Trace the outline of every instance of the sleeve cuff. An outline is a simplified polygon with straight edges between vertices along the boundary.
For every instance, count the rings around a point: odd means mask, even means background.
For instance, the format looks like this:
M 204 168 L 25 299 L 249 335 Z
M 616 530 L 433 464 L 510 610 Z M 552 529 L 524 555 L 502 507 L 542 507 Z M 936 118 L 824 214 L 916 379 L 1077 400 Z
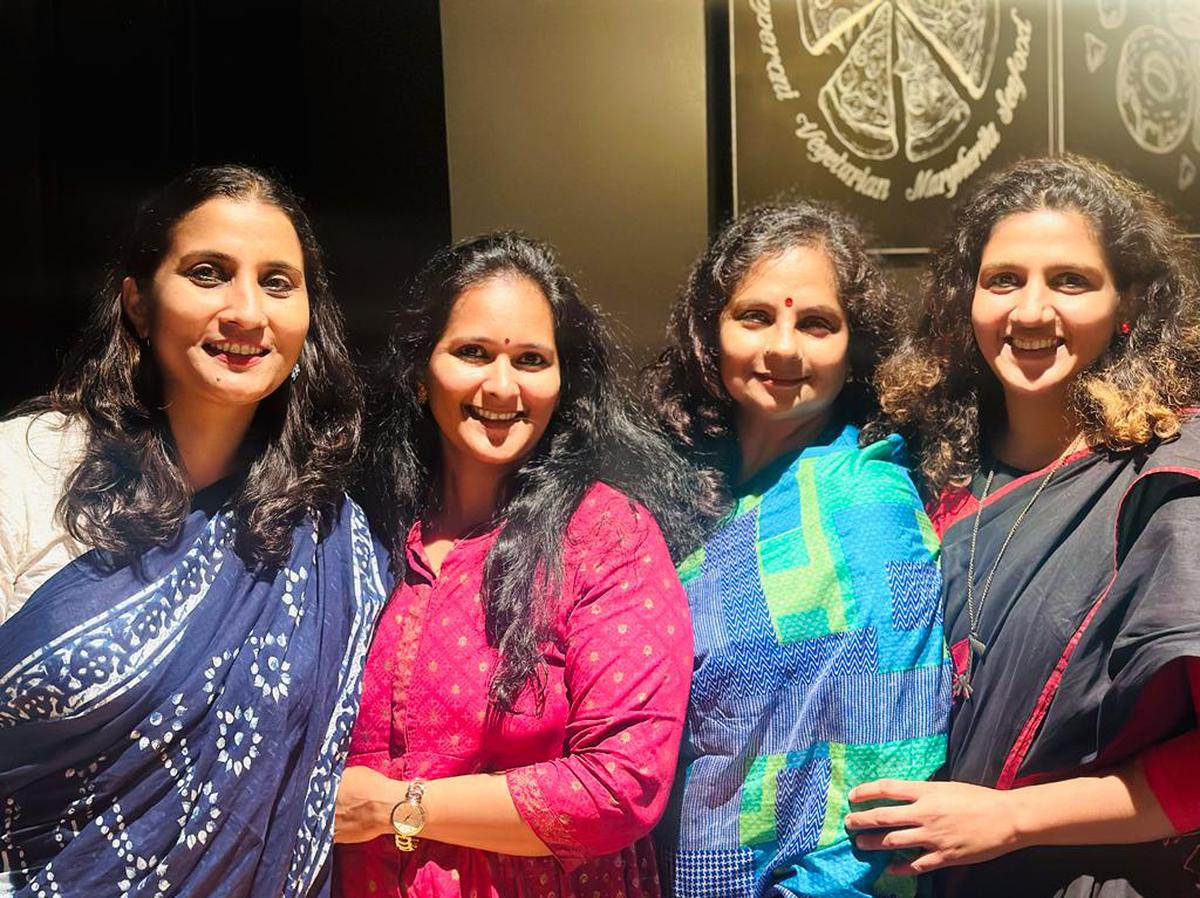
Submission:
M 1200 728 L 1146 749 L 1141 756 L 1143 768 L 1150 789 L 1177 832 L 1185 833 L 1200 829 L 1200 764 L 1196 763 L 1200 755 Z
M 557 812 L 547 800 L 538 778 L 545 775 L 541 763 L 508 770 L 505 775 L 510 795 L 518 814 L 551 852 L 553 857 L 566 872 L 571 872 L 582 864 L 588 857 L 583 845 L 576 840 L 570 830 L 571 819 L 568 814 Z

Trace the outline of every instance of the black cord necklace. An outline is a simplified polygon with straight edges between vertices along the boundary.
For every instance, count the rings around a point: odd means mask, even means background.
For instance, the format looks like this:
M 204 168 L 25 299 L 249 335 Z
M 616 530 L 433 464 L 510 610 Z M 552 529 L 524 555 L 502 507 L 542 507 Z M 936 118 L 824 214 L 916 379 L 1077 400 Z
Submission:
M 981 517 L 995 474 L 994 467 L 989 470 L 973 523 L 969 550 L 966 594 L 969 625 L 968 640 L 968 658 L 965 670 L 954 675 L 951 691 L 955 697 L 967 700 L 973 695 L 972 679 L 976 663 L 986 653 L 987 645 L 979 634 L 979 626 L 983 608 L 989 593 L 994 577 L 1007 548 L 1032 507 L 1066 459 L 1078 441 L 1073 439 L 1053 464 L 1008 531 L 983 585 L 977 606 L 975 600 L 974 577 L 977 541 Z

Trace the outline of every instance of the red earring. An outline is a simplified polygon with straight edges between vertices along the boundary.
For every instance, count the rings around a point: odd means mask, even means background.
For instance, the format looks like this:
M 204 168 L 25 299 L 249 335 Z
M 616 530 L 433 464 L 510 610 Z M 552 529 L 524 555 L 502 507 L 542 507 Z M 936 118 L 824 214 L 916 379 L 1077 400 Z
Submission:
M 1119 328 L 1120 332 L 1123 336 L 1128 336 L 1131 331 L 1132 327 L 1131 323 L 1127 320 L 1120 322 Z

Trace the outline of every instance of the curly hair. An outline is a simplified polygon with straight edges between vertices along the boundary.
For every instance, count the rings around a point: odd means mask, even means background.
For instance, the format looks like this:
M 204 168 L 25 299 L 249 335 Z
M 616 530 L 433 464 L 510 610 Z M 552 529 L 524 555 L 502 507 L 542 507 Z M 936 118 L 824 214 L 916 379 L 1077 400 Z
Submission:
M 121 308 L 121 282 L 131 276 L 146 295 L 153 295 L 153 276 L 170 246 L 174 227 L 189 213 L 212 198 L 252 200 L 279 208 L 292 223 L 303 251 L 311 324 L 299 357 L 300 374 L 262 401 L 241 454 L 249 470 L 231 500 L 236 523 L 235 550 L 248 564 L 276 566 L 287 561 L 294 528 L 308 513 L 327 526 L 343 497 L 348 468 L 357 449 L 361 426 L 361 390 L 343 340 L 341 317 L 331 294 L 318 242 L 297 197 L 278 180 L 242 164 L 196 167 L 164 186 L 141 204 L 123 258 L 110 268 L 78 341 L 69 352 L 50 394 L 20 405 L 12 414 L 57 411 L 86 423 L 87 443 L 82 460 L 70 476 L 57 513 L 69 533 L 83 545 L 108 551 L 117 560 L 129 561 L 149 549 L 173 539 L 191 509 L 193 489 L 178 458 L 163 407 L 160 368 Z
M 980 449 L 1003 423 L 1005 414 L 1001 387 L 979 352 L 973 335 L 971 308 L 983 251 L 995 224 L 1012 214 L 1046 210 L 1077 213 L 1090 224 L 1107 260 L 1130 327 L 1128 334 L 1117 334 L 1105 352 L 1073 381 L 1068 400 L 1089 445 L 1119 452 L 1175 435 L 1180 427 L 1180 411 L 1196 403 L 1200 365 L 1200 312 L 1194 251 L 1155 195 L 1098 162 L 1074 156 L 1023 160 L 990 177 L 958 208 L 952 229 L 931 260 L 923 306 L 894 354 L 880 365 L 876 380 L 883 414 L 910 439 L 925 488 L 934 496 L 949 486 L 964 486 L 978 468 Z
M 708 527 L 721 518 L 730 506 L 732 488 L 740 464 L 734 403 L 724 386 L 719 371 L 719 322 L 722 311 L 757 264 L 796 247 L 820 248 L 826 252 L 836 273 L 838 298 L 846 314 L 850 333 L 850 376 L 836 404 L 836 413 L 845 421 L 862 424 L 872 417 L 877 405 L 871 386 L 878 358 L 890 348 L 896 306 L 890 288 L 867 251 L 863 230 L 852 218 L 832 205 L 805 200 L 787 203 L 758 205 L 726 225 L 694 264 L 669 317 L 665 347 L 646 369 L 652 412 L 699 470 L 700 488 L 699 507 Z
M 668 440 L 640 416 L 626 388 L 617 382 L 611 341 L 600 315 L 586 303 L 549 246 L 518 233 L 501 231 L 469 239 L 435 253 L 410 284 L 378 377 L 380 401 L 368 416 L 368 451 L 364 453 L 359 492 L 373 522 L 391 547 L 394 572 L 404 577 L 406 532 L 436 498 L 442 460 L 438 426 L 417 388 L 427 378 L 430 358 L 459 296 L 467 289 L 500 277 L 522 277 L 535 284 L 550 306 L 562 381 L 556 409 L 539 443 L 511 475 L 491 523 L 501 529 L 486 558 L 483 577 L 486 635 L 501 657 L 489 688 L 492 703 L 509 712 L 526 686 L 533 687 L 538 708 L 543 702 L 540 668 L 550 599 L 562 586 L 562 543 L 571 517 L 591 486 L 602 480 L 648 508 L 673 549 L 690 549 L 696 540 L 688 502 L 693 486 L 690 468 L 673 451 Z

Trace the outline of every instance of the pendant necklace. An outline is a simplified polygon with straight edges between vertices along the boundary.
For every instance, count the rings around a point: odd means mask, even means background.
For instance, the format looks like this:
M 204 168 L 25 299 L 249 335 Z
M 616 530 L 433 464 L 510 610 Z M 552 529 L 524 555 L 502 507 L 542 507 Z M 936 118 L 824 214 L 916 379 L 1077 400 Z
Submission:
M 966 588 L 967 607 L 969 623 L 968 644 L 968 658 L 965 670 L 953 676 L 952 693 L 956 698 L 969 699 L 973 693 L 972 678 L 976 662 L 984 656 L 987 646 L 978 633 L 982 611 L 1001 560 L 1016 532 L 1034 504 L 1066 459 L 1078 441 L 1078 436 L 1064 450 L 1053 464 L 1008 531 L 983 585 L 977 605 L 975 600 L 974 577 L 977 540 L 982 514 L 995 474 L 994 466 L 989 471 L 979 501 L 979 505 L 973 522 L 968 559 L 968 576 Z

